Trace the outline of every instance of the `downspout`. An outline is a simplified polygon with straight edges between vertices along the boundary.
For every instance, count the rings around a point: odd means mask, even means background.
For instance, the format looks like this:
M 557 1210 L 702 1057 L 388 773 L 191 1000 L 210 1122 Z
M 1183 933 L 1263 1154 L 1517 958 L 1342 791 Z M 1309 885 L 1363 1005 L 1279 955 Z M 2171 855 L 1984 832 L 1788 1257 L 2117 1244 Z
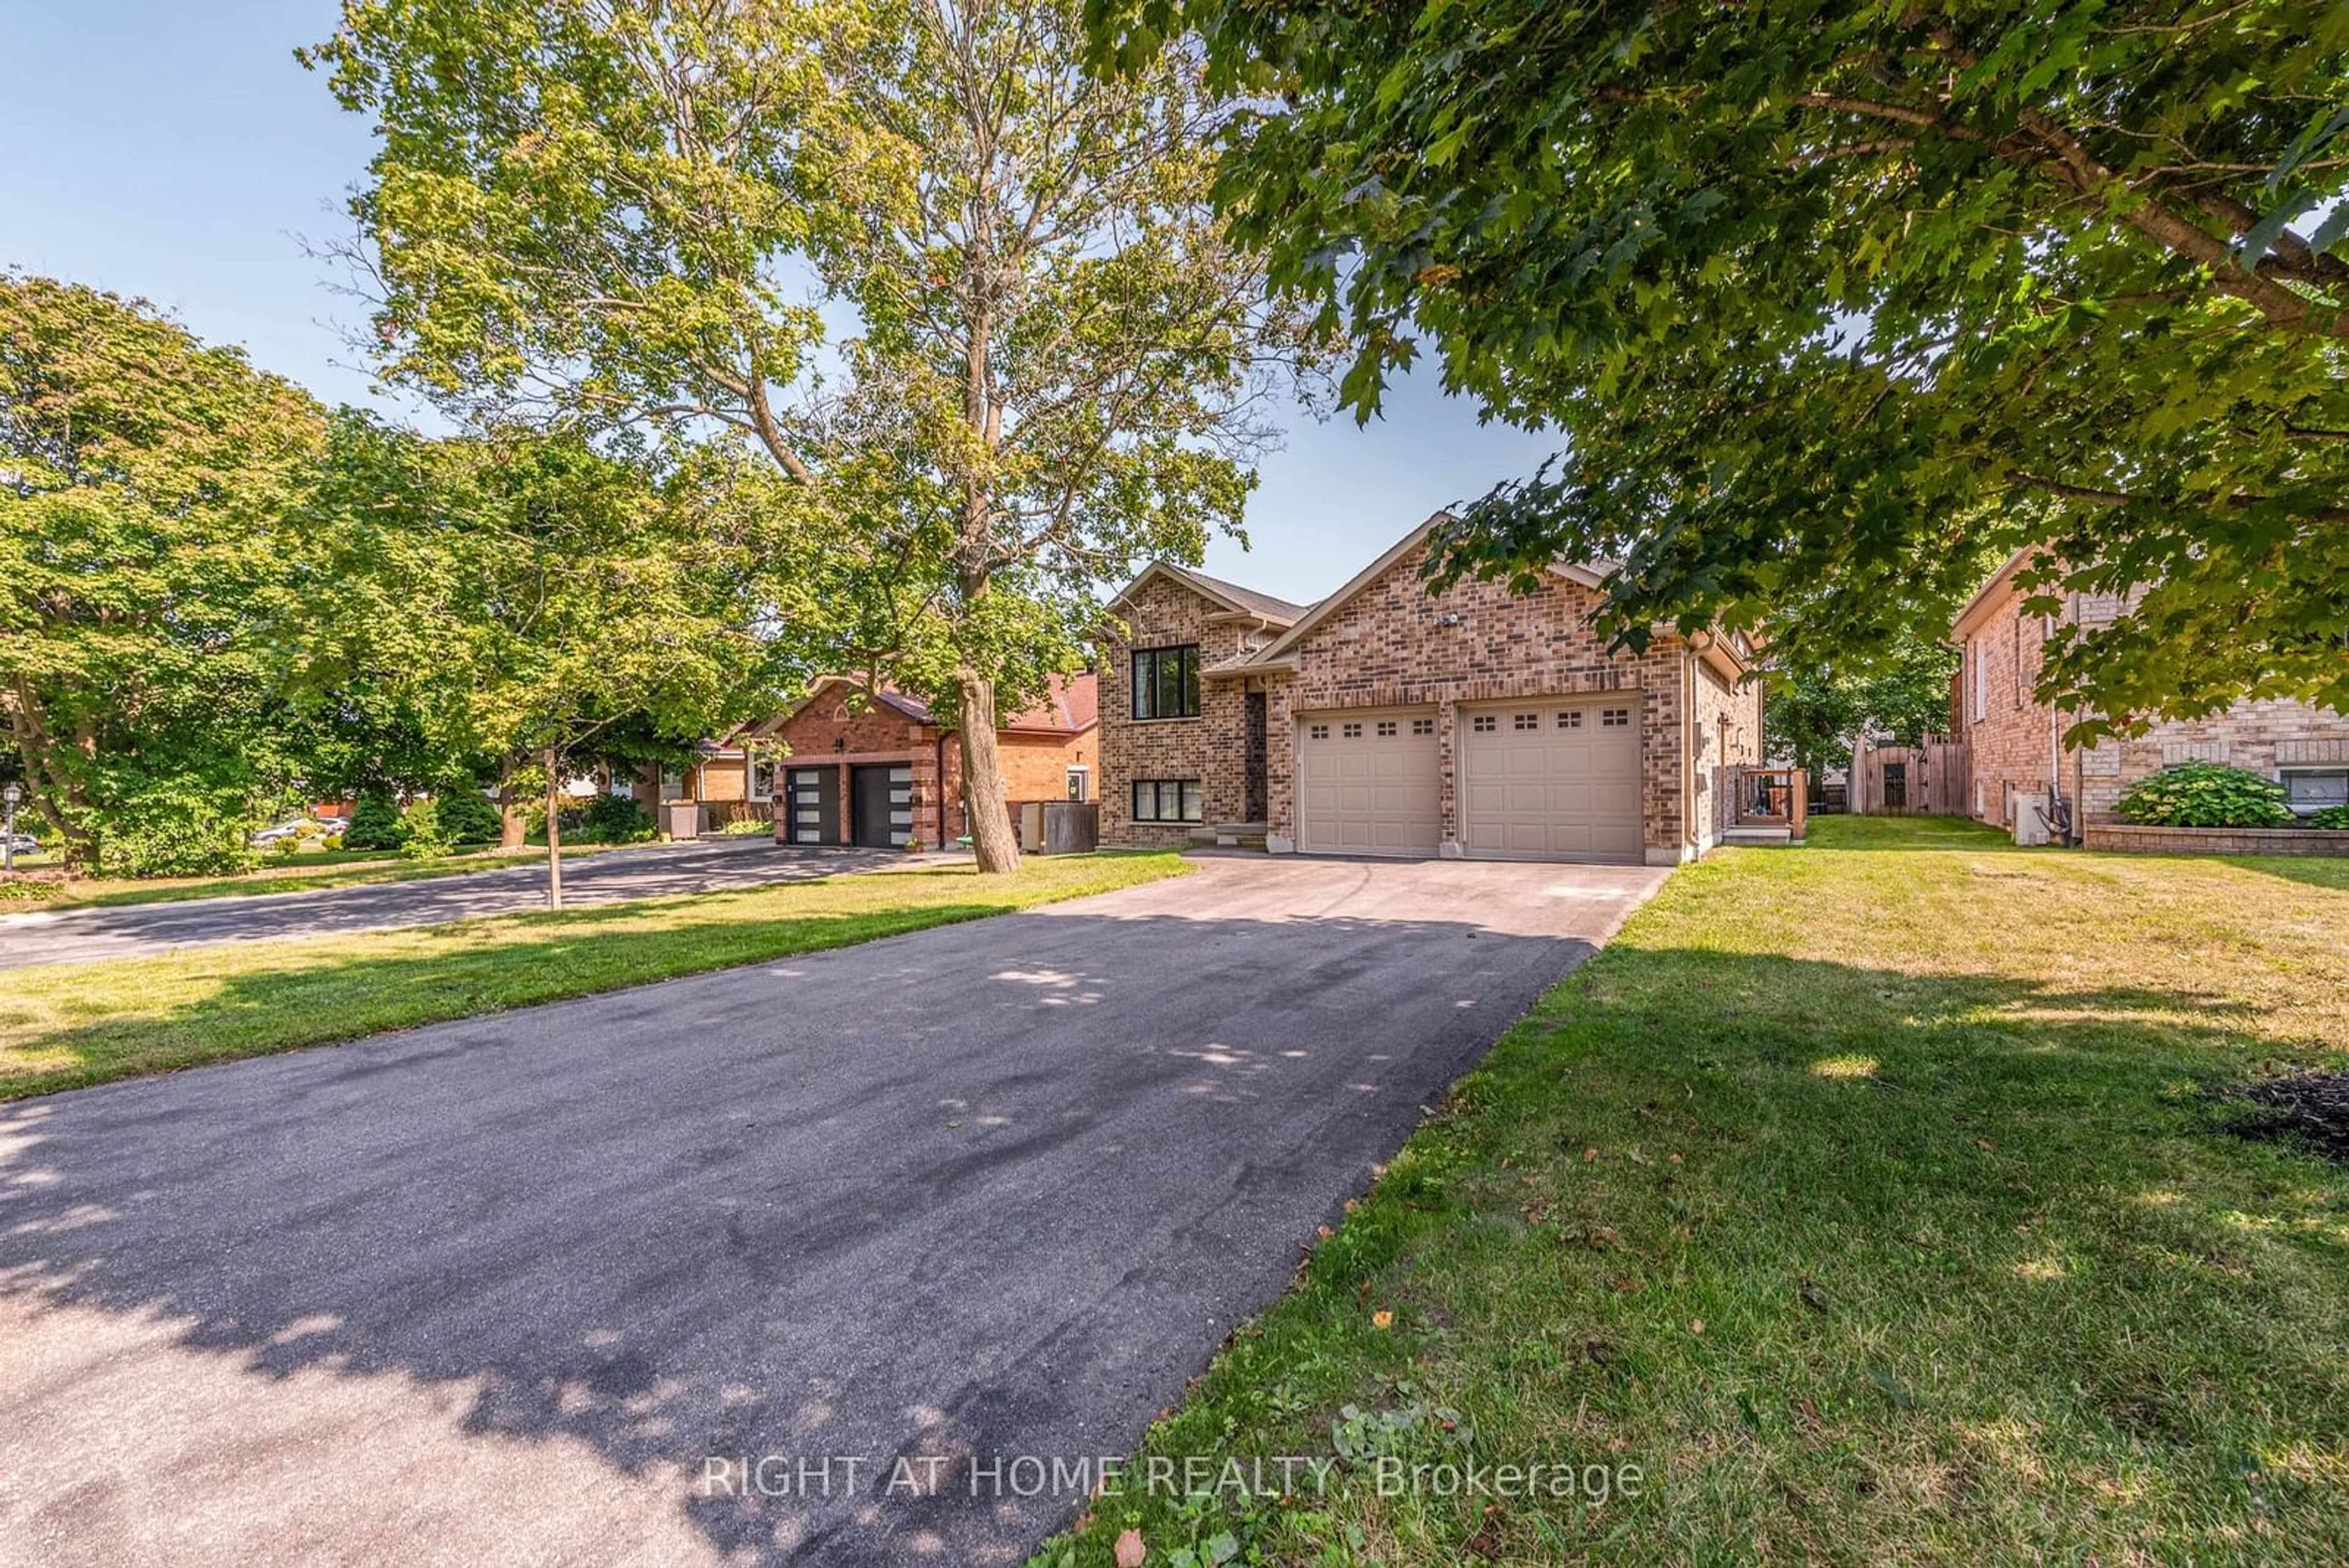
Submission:
M 1682 854 L 1693 845 L 1700 854 L 1706 841 L 1694 822 L 1695 801 L 1694 776 L 1698 760 L 1691 748 L 1694 724 L 1694 706 L 1699 680 L 1695 673 L 1696 659 L 1700 656 L 1694 649 L 1682 660 L 1681 672 L 1682 728 L 1679 769 L 1682 804 Z

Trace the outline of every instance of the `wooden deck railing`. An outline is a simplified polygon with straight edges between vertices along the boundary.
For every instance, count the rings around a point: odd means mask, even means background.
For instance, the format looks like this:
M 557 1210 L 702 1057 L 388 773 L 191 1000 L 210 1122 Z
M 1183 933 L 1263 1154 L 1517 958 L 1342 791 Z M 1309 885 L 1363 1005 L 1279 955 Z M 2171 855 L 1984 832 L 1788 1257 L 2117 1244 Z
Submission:
M 1736 770 L 1732 792 L 1732 823 L 1738 826 L 1783 826 L 1788 829 L 1790 838 L 1798 842 L 1806 836 L 1808 803 L 1806 770 L 1788 767 L 1746 767 Z

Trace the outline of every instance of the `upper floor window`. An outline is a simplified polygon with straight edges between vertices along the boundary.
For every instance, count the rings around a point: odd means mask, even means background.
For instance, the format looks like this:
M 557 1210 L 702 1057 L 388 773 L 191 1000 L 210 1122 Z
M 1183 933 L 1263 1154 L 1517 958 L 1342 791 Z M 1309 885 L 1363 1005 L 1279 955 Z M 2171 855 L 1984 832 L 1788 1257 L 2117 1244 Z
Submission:
M 1196 645 L 1133 651 L 1132 715 L 1136 721 L 1196 717 L 1200 712 L 1199 677 L 1199 650 Z

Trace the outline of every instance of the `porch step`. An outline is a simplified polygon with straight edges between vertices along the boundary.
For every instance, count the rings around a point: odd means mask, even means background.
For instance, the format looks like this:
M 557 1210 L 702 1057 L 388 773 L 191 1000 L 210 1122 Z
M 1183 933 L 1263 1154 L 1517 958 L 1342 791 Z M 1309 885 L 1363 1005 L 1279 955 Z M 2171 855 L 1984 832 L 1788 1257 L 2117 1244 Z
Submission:
M 1262 849 L 1267 846 L 1268 823 L 1223 823 L 1196 826 L 1191 829 L 1189 836 L 1194 844 L 1204 846 L 1237 847 Z
M 1761 846 L 1767 845 L 1785 846 L 1794 843 L 1789 826 L 1733 826 L 1723 831 L 1719 841 L 1726 845 Z

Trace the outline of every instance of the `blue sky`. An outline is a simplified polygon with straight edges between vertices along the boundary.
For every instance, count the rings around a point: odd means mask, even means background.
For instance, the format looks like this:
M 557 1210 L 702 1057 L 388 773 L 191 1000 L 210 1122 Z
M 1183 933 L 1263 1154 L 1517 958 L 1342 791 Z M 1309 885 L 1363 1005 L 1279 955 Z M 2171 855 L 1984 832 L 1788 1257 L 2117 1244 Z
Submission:
M 0 29 L 11 54 L 8 91 L 0 95 L 0 262 L 153 300 L 208 340 L 241 343 L 259 365 L 295 379 L 326 400 L 398 406 L 378 393 L 342 337 L 364 311 L 329 289 L 330 271 L 303 248 L 343 233 L 340 202 L 372 152 L 366 122 L 337 109 L 320 78 L 294 64 L 292 48 L 326 36 L 337 13 L 332 0 L 217 0 L 206 5 L 128 0 L 75 5 L 47 0 L 0 0 Z M 1444 397 L 1429 374 L 1406 380 L 1391 399 L 1387 418 L 1369 428 L 1292 413 L 1285 449 L 1266 460 L 1247 522 L 1253 550 L 1218 539 L 1206 562 L 1209 571 L 1289 598 L 1311 599 L 1335 587 L 1437 506 L 1479 494 L 1496 480 L 1527 472 L 1551 449 L 1546 440 L 1475 421 L 1474 406 Z

